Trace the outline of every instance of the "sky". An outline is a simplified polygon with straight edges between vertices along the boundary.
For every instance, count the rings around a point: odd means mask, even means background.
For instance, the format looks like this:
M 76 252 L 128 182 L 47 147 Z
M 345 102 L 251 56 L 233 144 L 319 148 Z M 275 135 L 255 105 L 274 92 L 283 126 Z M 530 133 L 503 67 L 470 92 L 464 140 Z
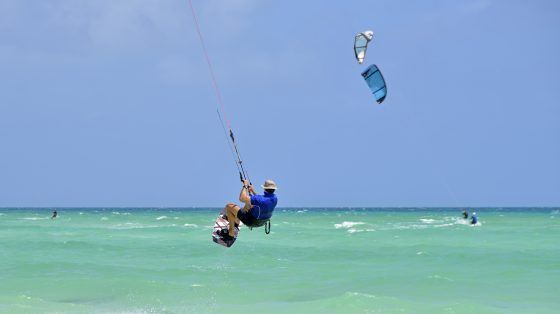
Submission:
M 266 178 L 278 182 L 279 207 L 453 207 L 560 206 L 560 19 L 560 2 L 551 0 L 377 1 L 332 1 L 192 0 L 228 117 L 252 182 L 259 187 Z M 218 102 L 187 0 L 44 0 L 0 0 L 0 207 L 218 207 L 237 200 L 241 183 L 216 110 Z M 376 104 L 360 74 L 370 64 L 377 64 L 387 81 L 388 95 L 383 105 Z M 356 63 L 352 47 L 355 33 L 373 29 L 375 36 L 363 65 Z

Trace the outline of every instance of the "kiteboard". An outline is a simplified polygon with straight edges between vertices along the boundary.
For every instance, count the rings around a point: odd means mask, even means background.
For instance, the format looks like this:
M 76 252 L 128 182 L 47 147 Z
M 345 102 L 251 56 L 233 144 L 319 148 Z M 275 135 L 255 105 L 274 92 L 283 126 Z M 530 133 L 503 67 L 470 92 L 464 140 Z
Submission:
M 239 227 L 237 226 L 234 227 L 234 235 L 232 241 L 227 241 L 223 238 L 222 234 L 228 230 L 229 224 L 227 216 L 224 209 L 222 210 L 216 220 L 213 228 L 212 237 L 212 241 L 225 247 L 231 247 L 236 240 L 239 231 Z

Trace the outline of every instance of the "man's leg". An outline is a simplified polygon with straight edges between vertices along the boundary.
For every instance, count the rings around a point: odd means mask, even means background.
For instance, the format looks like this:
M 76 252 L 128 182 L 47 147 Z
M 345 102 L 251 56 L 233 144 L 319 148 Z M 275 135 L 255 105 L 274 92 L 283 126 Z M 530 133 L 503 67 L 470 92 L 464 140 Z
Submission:
M 239 223 L 238 219 L 237 218 L 237 213 L 240 209 L 240 207 L 234 204 L 229 203 L 231 204 L 227 204 L 225 208 L 226 214 L 228 218 L 229 227 L 228 230 L 229 235 L 233 237 L 235 235 L 234 230 L 235 223 Z

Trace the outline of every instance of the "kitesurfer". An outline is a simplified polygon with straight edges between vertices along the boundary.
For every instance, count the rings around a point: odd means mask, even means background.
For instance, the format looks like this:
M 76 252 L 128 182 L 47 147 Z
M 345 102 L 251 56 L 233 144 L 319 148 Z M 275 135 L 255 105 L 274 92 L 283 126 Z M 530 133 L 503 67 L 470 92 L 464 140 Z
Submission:
M 57 210 L 55 209 L 52 214 L 51 220 L 52 219 L 53 219 L 57 217 Z
M 473 225 L 477 224 L 478 220 L 477 217 L 476 212 L 473 212 L 471 216 L 471 224 Z
M 229 226 L 228 233 L 221 234 L 225 242 L 233 240 L 235 225 L 238 225 L 240 221 L 250 228 L 263 226 L 270 219 L 277 204 L 277 198 L 275 194 L 277 187 L 274 181 L 267 179 L 261 187 L 265 190 L 263 195 L 258 195 L 253 187 L 248 180 L 243 180 L 243 186 L 240 192 L 239 200 L 245 204 L 243 208 L 240 208 L 237 204 L 230 203 L 225 206 L 225 210 L 228 218 Z
M 463 217 L 464 219 L 468 219 L 468 211 L 469 210 L 465 209 L 463 211 Z

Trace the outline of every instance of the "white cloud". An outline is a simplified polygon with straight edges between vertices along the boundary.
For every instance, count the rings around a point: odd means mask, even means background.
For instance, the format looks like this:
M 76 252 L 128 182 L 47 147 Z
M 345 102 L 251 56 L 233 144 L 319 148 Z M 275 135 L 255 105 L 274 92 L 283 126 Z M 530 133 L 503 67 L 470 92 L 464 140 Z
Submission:
M 196 39 L 188 0 L 157 1 L 153 0 L 86 0 L 82 1 L 68 0 L 34 1 L 24 0 L 2 0 L 0 4 L 0 47 L 12 46 L 18 49 L 51 52 L 56 45 L 84 47 L 109 52 L 133 51 L 139 49 L 153 49 L 163 45 L 177 45 Z M 247 16 L 255 6 L 256 0 L 218 0 L 214 1 L 192 1 L 204 30 L 213 36 L 219 35 L 228 38 L 248 27 Z
M 177 1 L 150 1 L 146 0 L 136 1 L 121 1 L 89 1 L 87 10 L 88 15 L 88 34 L 94 46 L 107 50 L 114 50 L 118 51 L 140 49 L 148 49 L 155 45 L 161 44 L 184 30 L 186 25 L 185 14 L 186 7 L 180 8 Z
M 184 55 L 168 55 L 158 60 L 156 68 L 156 73 L 159 79 L 163 82 L 170 85 L 194 85 L 208 87 L 209 83 L 206 79 L 208 77 L 204 76 L 202 80 L 199 74 L 202 73 L 206 76 L 206 70 L 203 63 L 202 56 L 198 59 L 200 61 L 189 62 L 189 59 Z
M 476 12 L 485 10 L 489 8 L 492 4 L 492 1 L 488 0 L 476 0 L 478 1 L 467 2 L 466 6 L 465 4 L 467 10 L 472 12 Z
M 258 6 L 258 2 L 255 0 L 227 0 L 205 1 L 200 1 L 192 0 L 200 23 L 207 27 L 208 32 L 221 34 L 226 37 L 238 34 L 250 26 L 248 15 L 249 17 Z
M 119 60 L 133 58 L 147 58 L 152 61 L 162 80 L 176 83 L 185 79 L 188 72 L 204 64 L 189 5 L 189 0 L 170 0 L 166 1 L 146 0 L 51 0 L 45 1 L 23 0 L 1 0 L 0 8 L 0 64 L 13 66 L 35 64 L 66 64 L 70 62 L 101 62 L 105 59 Z M 257 5 L 256 0 L 192 0 L 204 35 L 210 44 L 226 47 L 236 43 L 236 38 L 250 26 L 250 17 Z M 214 56 L 220 50 L 212 50 Z

